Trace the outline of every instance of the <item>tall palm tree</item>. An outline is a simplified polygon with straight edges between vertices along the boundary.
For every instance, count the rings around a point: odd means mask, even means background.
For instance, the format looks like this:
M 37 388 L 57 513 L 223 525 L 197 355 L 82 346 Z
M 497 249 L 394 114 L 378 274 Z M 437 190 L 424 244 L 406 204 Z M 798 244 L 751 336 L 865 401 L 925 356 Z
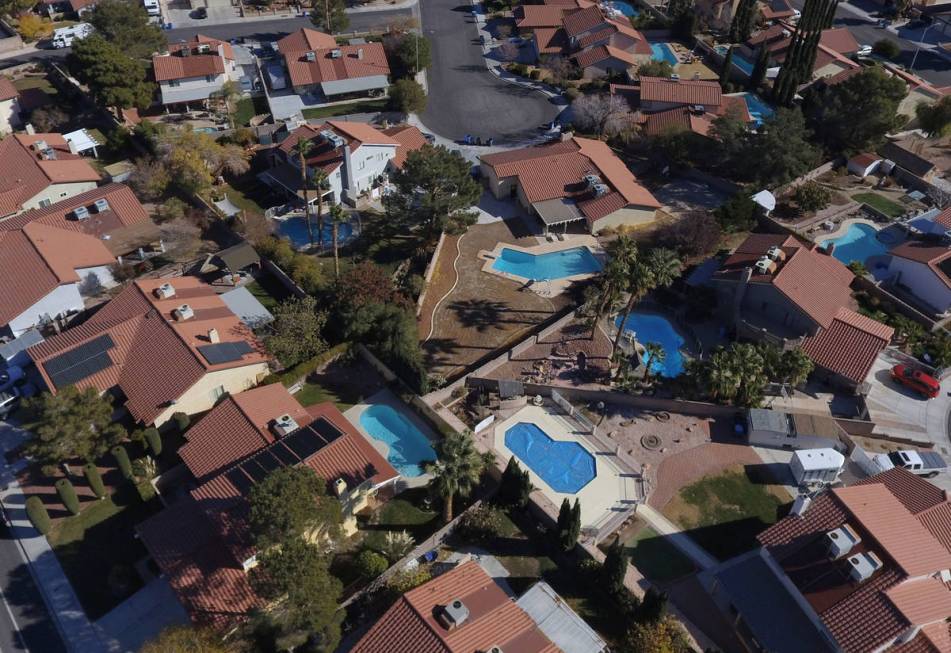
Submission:
M 619 303 L 629 272 L 630 267 L 636 262 L 638 253 L 637 245 L 630 237 L 621 235 L 612 245 L 609 259 L 596 284 L 593 299 L 596 305 L 595 311 L 591 318 L 591 331 L 588 338 L 593 340 L 599 321 Z
M 765 367 L 763 358 L 754 344 L 746 343 L 734 343 L 729 351 L 732 367 L 737 378 L 738 383 L 736 399 L 739 404 L 749 407 L 757 402 L 767 381 L 765 373 Z
M 681 272 L 682 264 L 673 251 L 665 248 L 657 248 L 650 251 L 646 258 L 641 256 L 629 269 L 627 290 L 629 294 L 629 298 L 624 310 L 624 314 L 613 343 L 612 352 L 612 359 L 615 357 L 620 341 L 630 315 L 639 300 L 650 291 L 659 287 L 669 287 Z
M 304 207 L 305 213 L 305 223 L 307 228 L 309 243 L 312 246 L 314 242 L 311 219 L 311 210 L 309 198 L 309 179 L 307 173 L 306 159 L 315 148 L 315 144 L 309 139 L 301 137 L 292 149 L 298 155 L 301 178 L 301 184 L 303 192 Z
M 722 399 L 731 400 L 736 395 L 739 384 L 737 376 L 734 371 L 729 354 L 724 349 L 719 349 L 712 354 L 704 369 L 705 373 L 704 383 L 712 400 Z
M 318 168 L 315 172 L 314 177 L 314 181 L 318 192 L 317 203 L 318 242 L 319 247 L 322 251 L 323 241 L 323 191 L 326 190 L 327 178 L 326 172 Z
M 443 498 L 443 516 L 445 523 L 451 521 L 453 516 L 453 500 L 456 495 L 467 497 L 478 483 L 487 462 L 486 458 L 475 449 L 471 434 L 466 433 L 452 433 L 444 437 L 437 445 L 437 460 L 424 463 L 424 470 L 433 475 L 430 484 L 430 489 Z
M 340 224 L 346 221 L 347 217 L 341 205 L 337 203 L 330 208 L 330 215 L 332 227 L 332 240 L 334 260 L 334 264 L 335 278 L 339 278 L 338 234 L 338 228 Z
M 666 358 L 666 351 L 660 343 L 656 342 L 648 342 L 644 344 L 645 352 L 647 354 L 646 369 L 644 380 L 649 381 L 651 376 L 652 366 L 655 362 L 662 365 Z

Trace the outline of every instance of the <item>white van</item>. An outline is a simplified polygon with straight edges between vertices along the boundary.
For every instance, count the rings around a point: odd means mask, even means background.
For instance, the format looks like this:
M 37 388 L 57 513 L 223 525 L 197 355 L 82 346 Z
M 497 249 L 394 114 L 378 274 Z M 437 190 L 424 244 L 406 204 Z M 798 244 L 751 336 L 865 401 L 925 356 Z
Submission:
M 80 23 L 67 27 L 56 29 L 53 33 L 51 42 L 53 48 L 63 48 L 70 47 L 75 40 L 80 40 L 90 35 L 93 31 L 92 25 L 88 23 Z
M 159 0 L 143 0 L 143 4 L 149 16 L 161 16 L 161 10 Z

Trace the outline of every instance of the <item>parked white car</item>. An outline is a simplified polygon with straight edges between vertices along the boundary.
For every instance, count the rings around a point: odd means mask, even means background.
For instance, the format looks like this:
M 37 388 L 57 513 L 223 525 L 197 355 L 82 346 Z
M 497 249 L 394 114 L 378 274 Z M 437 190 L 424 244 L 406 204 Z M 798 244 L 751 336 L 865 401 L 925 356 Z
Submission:
M 64 48 L 72 46 L 73 42 L 87 37 L 93 32 L 93 28 L 91 24 L 87 23 L 80 23 L 67 27 L 56 29 L 53 33 L 51 43 L 53 48 Z
M 143 0 L 143 4 L 149 16 L 154 16 L 156 17 L 161 15 L 161 9 L 160 5 L 159 0 Z
M 871 45 L 861 45 L 858 51 L 856 52 L 857 56 L 864 57 L 870 56 L 874 50 Z

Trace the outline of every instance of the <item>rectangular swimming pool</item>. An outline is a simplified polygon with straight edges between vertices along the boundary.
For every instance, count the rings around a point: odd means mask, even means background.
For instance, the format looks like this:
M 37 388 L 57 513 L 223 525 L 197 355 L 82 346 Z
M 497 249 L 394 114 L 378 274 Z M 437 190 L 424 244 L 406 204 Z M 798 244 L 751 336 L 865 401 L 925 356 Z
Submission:
M 652 51 L 652 59 L 660 61 L 665 61 L 669 63 L 673 66 L 677 66 L 679 63 L 679 59 L 669 44 L 662 42 L 658 43 L 649 43 Z
M 492 265 L 493 269 L 530 280 L 542 281 L 562 279 L 576 275 L 598 273 L 603 267 L 587 246 L 583 246 L 541 254 L 533 254 L 509 248 L 503 248 Z
M 387 404 L 374 404 L 361 413 L 359 419 L 360 425 L 374 438 L 388 447 L 386 458 L 403 477 L 417 477 L 424 474 L 422 462 L 436 460 L 436 454 L 429 440 L 407 417 Z

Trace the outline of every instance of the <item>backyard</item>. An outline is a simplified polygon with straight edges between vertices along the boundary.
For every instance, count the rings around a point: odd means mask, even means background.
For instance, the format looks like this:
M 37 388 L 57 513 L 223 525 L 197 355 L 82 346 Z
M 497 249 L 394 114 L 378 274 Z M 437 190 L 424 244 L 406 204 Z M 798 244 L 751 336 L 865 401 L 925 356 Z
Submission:
M 875 193 L 867 192 L 865 193 L 858 193 L 852 196 L 853 200 L 867 205 L 891 218 L 895 218 L 899 217 L 905 213 L 906 208 L 901 205 Z
M 233 117 L 235 125 L 243 126 L 248 124 L 252 117 L 261 114 L 268 113 L 269 109 L 266 97 L 262 95 L 241 98 L 237 103 Z
M 699 544 L 722 561 L 756 546 L 756 535 L 775 522 L 785 513 L 785 506 L 791 498 L 782 486 L 774 485 L 764 466 L 748 465 L 733 465 L 717 475 L 707 475 L 686 486 L 664 506 L 662 512 L 669 519 L 682 527 Z
M 322 107 L 304 109 L 302 112 L 304 119 L 315 119 L 354 114 L 363 113 L 377 113 L 385 110 L 388 103 L 388 98 L 379 98 L 343 104 L 339 104 Z
M 288 298 L 290 295 L 289 291 L 272 275 L 265 273 L 257 275 L 254 280 L 247 284 L 245 287 L 268 311 L 272 311 L 281 302 Z
M 647 578 L 652 581 L 659 582 L 671 581 L 682 577 L 694 571 L 695 567 L 689 559 L 663 537 L 643 522 L 637 521 L 634 526 L 634 534 L 624 541 L 624 546 L 630 557 L 631 563 Z
M 308 376 L 302 388 L 294 397 L 304 406 L 308 406 L 328 401 L 333 402 L 342 413 L 362 400 L 374 394 L 384 387 L 382 380 L 374 369 L 359 356 L 353 357 L 340 357 Z

